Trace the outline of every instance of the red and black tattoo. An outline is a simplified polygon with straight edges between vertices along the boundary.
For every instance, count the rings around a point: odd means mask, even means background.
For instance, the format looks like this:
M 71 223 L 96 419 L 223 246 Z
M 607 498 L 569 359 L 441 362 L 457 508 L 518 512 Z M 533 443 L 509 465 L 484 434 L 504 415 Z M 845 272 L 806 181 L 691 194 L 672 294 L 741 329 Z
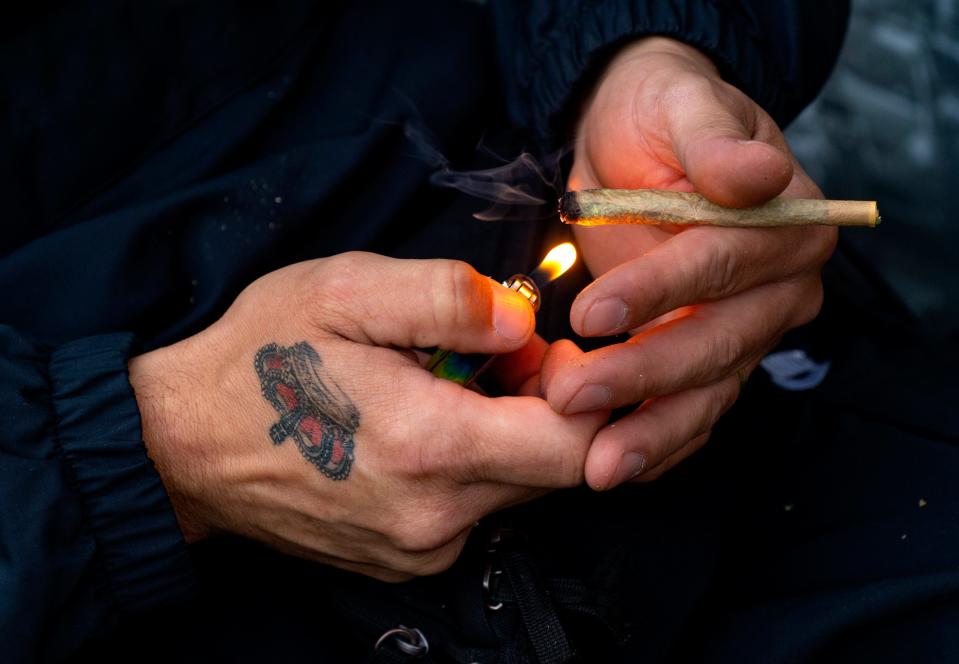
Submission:
M 270 437 L 277 446 L 289 437 L 294 439 L 302 455 L 328 477 L 334 480 L 347 479 L 354 459 L 354 435 L 359 425 L 359 412 L 350 399 L 332 379 L 321 377 L 322 359 L 307 342 L 299 342 L 290 347 L 267 344 L 257 352 L 254 364 L 261 383 L 263 395 L 280 414 L 280 419 L 270 427 Z

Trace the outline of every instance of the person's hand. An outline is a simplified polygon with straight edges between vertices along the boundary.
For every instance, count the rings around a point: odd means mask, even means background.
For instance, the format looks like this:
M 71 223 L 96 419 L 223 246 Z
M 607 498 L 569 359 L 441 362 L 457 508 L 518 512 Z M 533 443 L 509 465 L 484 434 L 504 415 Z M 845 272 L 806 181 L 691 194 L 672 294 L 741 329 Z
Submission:
M 352 253 L 290 266 L 260 278 L 245 290 L 220 320 L 192 338 L 131 360 L 129 373 L 143 417 L 145 443 L 167 488 L 186 538 L 191 541 L 225 531 L 257 539 L 283 551 L 391 581 L 439 571 L 454 562 L 474 521 L 502 507 L 534 498 L 550 488 L 580 485 L 587 448 L 606 415 L 561 416 L 537 396 L 489 398 L 425 372 L 410 348 L 438 346 L 464 352 L 515 353 L 513 369 L 499 372 L 524 393 L 537 394 L 539 378 L 527 369 L 539 366 L 546 343 L 533 336 L 534 316 L 526 299 L 456 261 L 400 261 L 370 254 Z
M 603 336 L 632 331 L 632 339 L 564 362 L 550 361 L 542 376 L 548 401 L 557 412 L 570 414 L 642 403 L 638 410 L 600 431 L 589 452 L 585 477 L 592 487 L 605 490 L 631 478 L 652 480 L 703 445 L 717 419 L 735 402 L 745 377 L 786 330 L 811 320 L 818 312 L 822 297 L 820 269 L 834 249 L 836 233 L 832 228 L 752 229 L 692 227 L 679 231 L 648 226 L 573 229 L 594 282 L 578 296 L 571 310 L 571 325 L 582 336 Z M 613 60 L 583 110 L 577 134 L 574 164 L 567 186 L 572 190 L 595 188 L 649 188 L 699 192 L 718 204 L 733 207 L 753 206 L 778 195 L 809 198 L 822 195 L 795 160 L 774 121 L 742 92 L 722 81 L 714 65 L 697 50 L 666 38 L 647 38 L 627 48 Z M 577 349 L 563 345 L 564 357 Z

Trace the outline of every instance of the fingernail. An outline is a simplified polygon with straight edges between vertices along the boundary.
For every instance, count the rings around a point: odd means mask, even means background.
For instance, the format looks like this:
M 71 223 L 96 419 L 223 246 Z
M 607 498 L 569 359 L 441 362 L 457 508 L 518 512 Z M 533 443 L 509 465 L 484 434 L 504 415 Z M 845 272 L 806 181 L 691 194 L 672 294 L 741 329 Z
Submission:
M 641 454 L 632 452 L 628 452 L 622 456 L 611 486 L 615 486 L 634 478 L 641 474 L 645 468 L 646 464 L 645 456 Z
M 621 299 L 614 297 L 607 297 L 599 300 L 592 304 L 584 316 L 583 329 L 585 335 L 594 336 L 608 335 L 619 331 L 628 318 L 628 307 Z
M 609 388 L 603 385 L 595 384 L 584 384 L 574 395 L 563 410 L 563 413 L 568 415 L 585 412 L 599 410 L 608 404 L 611 400 L 611 392 Z
M 493 326 L 498 335 L 508 341 L 513 342 L 521 341 L 527 337 L 533 325 L 532 309 L 527 299 L 511 290 L 497 284 L 493 288 Z

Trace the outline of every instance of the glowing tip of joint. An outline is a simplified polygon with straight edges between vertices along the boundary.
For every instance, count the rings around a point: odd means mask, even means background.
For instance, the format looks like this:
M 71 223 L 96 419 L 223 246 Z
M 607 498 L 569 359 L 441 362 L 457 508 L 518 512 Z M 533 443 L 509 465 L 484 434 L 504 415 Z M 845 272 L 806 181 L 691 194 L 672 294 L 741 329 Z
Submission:
M 569 269 L 575 263 L 577 256 L 577 252 L 575 246 L 570 242 L 565 242 L 551 249 L 537 269 L 547 273 L 549 281 L 555 280 Z

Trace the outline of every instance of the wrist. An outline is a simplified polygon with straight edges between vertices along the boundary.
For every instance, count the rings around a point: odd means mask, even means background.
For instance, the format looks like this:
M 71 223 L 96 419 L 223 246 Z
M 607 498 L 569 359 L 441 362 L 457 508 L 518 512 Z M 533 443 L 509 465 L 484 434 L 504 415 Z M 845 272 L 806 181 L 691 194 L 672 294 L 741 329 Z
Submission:
M 697 71 L 705 75 L 720 78 L 719 70 L 710 58 L 701 51 L 690 45 L 672 38 L 660 36 L 651 36 L 638 39 L 623 47 L 613 58 L 608 66 L 606 71 L 612 71 L 622 66 L 633 66 L 637 60 L 660 59 L 671 59 L 674 63 L 682 65 L 687 69 Z
M 195 449 L 199 431 L 196 420 L 197 403 L 190 405 L 182 384 L 191 380 L 174 361 L 178 344 L 133 357 L 128 364 L 130 384 L 133 388 L 141 418 L 142 436 L 147 454 L 153 462 L 168 494 L 181 530 L 187 542 L 197 541 L 211 535 L 211 529 L 205 520 L 197 488 L 202 485 L 199 459 L 190 451 Z

